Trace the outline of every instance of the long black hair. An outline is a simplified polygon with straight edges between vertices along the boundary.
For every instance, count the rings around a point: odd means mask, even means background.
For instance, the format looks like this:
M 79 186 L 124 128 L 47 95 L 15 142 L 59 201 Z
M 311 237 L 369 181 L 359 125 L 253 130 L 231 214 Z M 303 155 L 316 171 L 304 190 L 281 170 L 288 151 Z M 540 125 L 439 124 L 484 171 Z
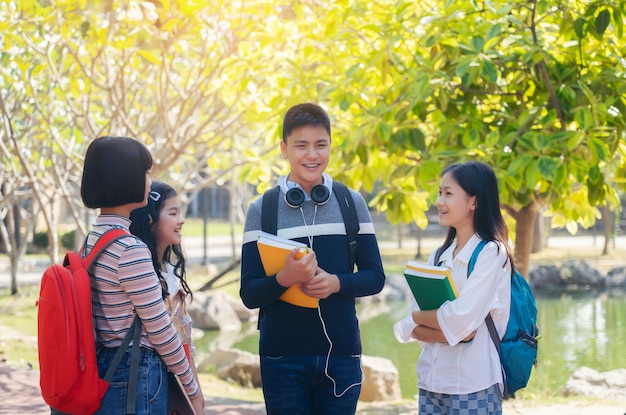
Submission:
M 155 270 L 165 290 L 167 290 L 167 286 L 161 273 L 161 263 L 168 263 L 174 266 L 174 275 L 179 278 L 184 291 L 192 297 L 191 291 L 186 281 L 186 277 L 185 258 L 180 244 L 173 245 L 169 245 L 165 250 L 162 258 L 158 258 L 156 237 L 153 231 L 153 227 L 159 220 L 161 211 L 163 208 L 163 203 L 170 198 L 177 196 L 175 189 L 163 182 L 157 181 L 153 181 L 151 185 L 147 206 L 132 211 L 130 216 L 131 224 L 130 229 L 131 233 L 143 240 L 146 244 L 151 252 L 152 260 Z
M 468 195 L 476 197 L 476 207 L 474 211 L 473 222 L 475 231 L 483 240 L 500 242 L 505 248 L 513 271 L 515 267 L 513 257 L 509 247 L 508 238 L 508 228 L 501 213 L 497 179 L 492 168 L 484 163 L 473 161 L 451 164 L 443 170 L 441 175 L 442 177 L 448 172 Z M 450 227 L 443 245 L 438 252 L 444 252 L 452 243 L 457 233 L 455 227 Z

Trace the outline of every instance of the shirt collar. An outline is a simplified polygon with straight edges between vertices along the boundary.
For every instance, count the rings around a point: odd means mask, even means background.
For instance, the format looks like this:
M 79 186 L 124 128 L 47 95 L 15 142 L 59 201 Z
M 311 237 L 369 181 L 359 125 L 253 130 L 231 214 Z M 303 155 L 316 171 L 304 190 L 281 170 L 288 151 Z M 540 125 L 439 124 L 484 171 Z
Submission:
M 457 246 L 458 242 L 456 237 L 448 249 L 441 255 L 439 260 L 442 262 L 442 265 L 446 265 L 451 264 L 455 261 L 459 261 L 465 264 L 469 264 L 469 261 L 476 246 L 480 243 L 481 239 L 477 234 L 474 234 L 468 241 L 454 259 L 453 257 L 453 253 Z
M 471 257 L 476 246 L 480 243 L 481 239 L 477 234 L 474 234 L 468 241 L 458 254 L 457 259 L 468 265 Z
M 97 216 L 94 225 L 99 226 L 107 225 L 110 226 L 118 226 L 128 230 L 130 227 L 131 222 L 129 218 L 117 215 L 105 214 L 101 214 Z

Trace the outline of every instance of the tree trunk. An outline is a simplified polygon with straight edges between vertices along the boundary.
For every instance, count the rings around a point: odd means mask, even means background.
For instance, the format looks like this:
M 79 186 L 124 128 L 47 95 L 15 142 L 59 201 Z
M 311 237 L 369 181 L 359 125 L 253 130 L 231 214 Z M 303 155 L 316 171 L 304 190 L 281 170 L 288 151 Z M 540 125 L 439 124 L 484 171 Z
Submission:
M 416 235 L 417 245 L 417 249 L 415 258 L 418 259 L 418 258 L 422 258 L 422 246 L 423 233 L 423 229 L 418 226 L 417 227 Z
M 531 253 L 537 253 L 542 251 L 545 246 L 545 225 L 543 216 L 538 212 L 535 219 L 533 227 L 534 227 L 533 232 Z
M 605 204 L 602 209 L 602 219 L 604 224 L 604 228 L 603 232 L 604 236 L 604 244 L 603 248 L 602 255 L 608 255 L 609 251 L 609 244 L 613 236 L 614 229 L 615 223 L 615 212 L 611 211 L 609 205 Z
M 539 211 L 540 207 L 538 203 L 534 201 L 518 210 L 509 209 L 509 211 L 516 221 L 516 231 L 514 257 L 518 270 L 528 279 L 529 261 L 532 245 L 534 226 L 535 220 Z
M 10 289 L 10 295 L 13 296 L 17 294 L 18 294 L 18 284 L 17 279 L 18 267 L 18 263 L 12 256 L 10 260 L 11 265 L 11 269 L 10 270 L 11 274 Z

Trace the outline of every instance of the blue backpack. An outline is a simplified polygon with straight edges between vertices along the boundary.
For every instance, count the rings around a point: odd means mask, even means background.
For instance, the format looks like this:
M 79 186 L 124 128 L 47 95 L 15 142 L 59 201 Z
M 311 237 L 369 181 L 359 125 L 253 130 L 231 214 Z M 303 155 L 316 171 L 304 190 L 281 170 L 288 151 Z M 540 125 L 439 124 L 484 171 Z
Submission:
M 539 330 L 536 324 L 537 312 L 535 300 L 529 285 L 519 271 L 515 270 L 511 280 L 511 296 L 510 315 L 504 337 L 500 340 L 490 313 L 485 319 L 489 332 L 499 354 L 504 378 L 504 398 L 512 396 L 516 391 L 526 386 L 531 374 L 532 367 L 537 365 L 538 339 Z M 473 270 L 475 263 L 480 252 L 488 241 L 482 240 L 475 249 L 468 264 L 468 278 Z

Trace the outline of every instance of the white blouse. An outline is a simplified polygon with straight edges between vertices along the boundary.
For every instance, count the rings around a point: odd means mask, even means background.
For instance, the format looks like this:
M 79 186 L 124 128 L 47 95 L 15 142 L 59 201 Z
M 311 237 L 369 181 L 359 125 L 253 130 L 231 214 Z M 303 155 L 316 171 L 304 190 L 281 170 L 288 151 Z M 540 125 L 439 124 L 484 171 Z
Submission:
M 490 312 L 500 336 L 504 335 L 509 318 L 510 298 L 511 266 L 505 248 L 490 241 L 483 249 L 477 259 L 471 276 L 467 278 L 468 264 L 474 249 L 482 239 L 474 234 L 454 259 L 452 254 L 457 245 L 456 239 L 452 244 L 440 257 L 441 265 L 449 267 L 459 294 L 457 300 L 445 302 L 437 311 L 437 320 L 448 343 L 419 342 L 422 351 L 417 363 L 418 388 L 432 392 L 455 395 L 473 393 L 483 390 L 497 383 L 503 391 L 503 381 L 498 353 L 491 339 L 485 321 L 486 314 Z M 398 340 L 403 343 L 414 341 L 410 334 L 416 325 L 412 318 L 412 311 L 419 310 L 417 303 L 413 300 L 407 316 L 393 325 L 394 334 Z M 476 330 L 474 338 L 468 342 L 460 342 L 469 335 Z M 434 250 L 429 257 L 429 264 L 433 263 L 435 254 Z

